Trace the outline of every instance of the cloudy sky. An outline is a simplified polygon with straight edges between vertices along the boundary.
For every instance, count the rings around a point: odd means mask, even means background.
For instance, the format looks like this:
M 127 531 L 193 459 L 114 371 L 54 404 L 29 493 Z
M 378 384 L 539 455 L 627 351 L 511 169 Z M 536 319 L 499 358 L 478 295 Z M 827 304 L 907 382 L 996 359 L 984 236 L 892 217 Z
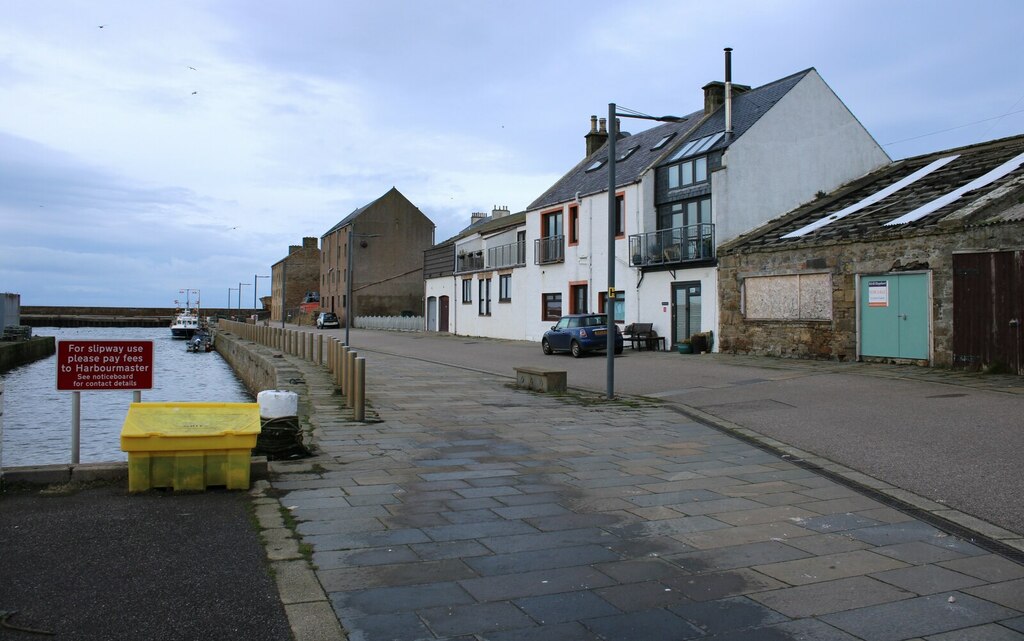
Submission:
M 306 235 L 318 237 L 349 213 L 395 186 L 436 223 L 438 242 L 458 232 L 475 212 L 503 204 L 518 212 L 582 158 L 590 114 L 605 115 L 609 101 L 655 115 L 688 113 L 702 106 L 701 85 L 723 78 L 723 46 L 733 46 L 733 81 L 756 86 L 813 66 L 894 159 L 1024 132 L 1024 41 L 1019 34 L 1024 8 L 1019 0 L 946 1 L 657 0 L 630 2 L 598 0 L 360 0 L 216 0 L 34 1 L 4 0 L 0 34 L 0 291 L 21 293 L 22 305 L 171 306 L 182 288 L 201 288 L 204 307 L 223 307 L 242 281 L 242 305 L 252 305 L 254 275 L 263 275 Z M 259 280 L 259 295 L 269 294 L 269 280 Z M 635 131 L 644 125 L 624 120 L 624 128 Z

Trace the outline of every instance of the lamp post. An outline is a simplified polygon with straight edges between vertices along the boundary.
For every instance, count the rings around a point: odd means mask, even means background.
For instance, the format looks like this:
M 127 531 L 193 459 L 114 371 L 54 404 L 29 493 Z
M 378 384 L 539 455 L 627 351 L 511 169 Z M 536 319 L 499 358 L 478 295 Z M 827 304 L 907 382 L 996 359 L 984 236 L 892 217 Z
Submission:
M 254 310 L 258 309 L 257 305 L 258 305 L 257 301 L 258 285 L 258 279 L 262 278 L 265 279 L 269 279 L 271 276 L 260 276 L 254 274 L 254 301 L 253 308 Z
M 619 113 L 615 103 L 609 103 L 608 112 L 608 195 L 607 282 L 608 289 L 606 297 L 607 331 L 606 396 L 610 400 L 614 398 L 614 357 L 615 337 L 614 308 L 616 295 L 615 284 L 615 244 L 617 215 L 616 178 L 616 145 L 618 133 L 617 117 L 623 117 L 664 122 L 682 122 L 685 118 L 674 116 L 655 117 L 628 109 L 629 113 Z
M 354 304 L 352 296 L 353 266 L 353 261 L 354 247 L 352 242 L 354 238 L 368 238 L 379 237 L 379 234 L 355 233 L 350 225 L 347 235 L 347 262 L 345 312 L 345 336 L 344 345 L 350 346 L 349 335 Z
M 241 317 L 241 295 L 243 286 L 248 286 L 248 283 L 244 283 L 240 282 L 238 289 L 238 311 L 240 319 Z
M 237 291 L 237 288 L 230 288 L 229 286 L 228 290 L 229 294 L 228 295 L 228 299 L 227 308 L 229 312 L 230 310 L 230 306 L 231 292 L 233 291 Z

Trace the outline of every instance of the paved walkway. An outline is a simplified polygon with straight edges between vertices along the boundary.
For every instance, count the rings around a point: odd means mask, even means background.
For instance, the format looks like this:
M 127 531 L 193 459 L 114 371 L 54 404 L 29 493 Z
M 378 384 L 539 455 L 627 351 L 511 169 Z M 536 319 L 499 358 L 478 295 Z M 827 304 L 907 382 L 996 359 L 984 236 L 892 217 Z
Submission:
M 335 612 L 353 640 L 472 639 L 532 641 L 710 639 L 715 641 L 959 639 L 1024 639 L 1024 566 L 914 518 L 804 467 L 737 439 L 654 402 L 606 402 L 586 394 L 555 397 L 513 389 L 508 378 L 381 354 L 368 354 L 368 395 L 376 421 L 352 424 L 321 368 L 289 358 L 303 376 L 322 454 L 305 462 L 277 464 L 273 491 L 293 516 Z

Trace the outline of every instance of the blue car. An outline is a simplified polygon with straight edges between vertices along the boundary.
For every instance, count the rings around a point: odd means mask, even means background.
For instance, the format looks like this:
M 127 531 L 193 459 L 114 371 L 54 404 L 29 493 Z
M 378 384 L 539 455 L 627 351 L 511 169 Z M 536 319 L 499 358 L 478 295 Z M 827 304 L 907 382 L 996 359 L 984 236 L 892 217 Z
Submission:
M 607 347 L 607 317 L 603 314 L 573 314 L 560 317 L 559 321 L 550 330 L 546 331 L 541 341 L 543 352 L 548 355 L 558 351 L 568 351 L 577 358 L 590 351 L 605 351 Z M 623 338 L 618 326 L 615 326 L 615 343 L 614 354 L 621 354 L 623 349 Z

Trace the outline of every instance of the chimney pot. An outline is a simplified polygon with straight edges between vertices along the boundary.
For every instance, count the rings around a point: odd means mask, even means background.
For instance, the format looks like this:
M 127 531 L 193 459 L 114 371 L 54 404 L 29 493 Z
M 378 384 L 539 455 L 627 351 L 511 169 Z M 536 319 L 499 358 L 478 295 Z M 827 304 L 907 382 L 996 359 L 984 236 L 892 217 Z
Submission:
M 607 118 L 599 118 L 599 133 L 602 134 L 607 135 Z
M 591 126 L 590 133 L 596 133 L 598 132 L 597 127 L 597 116 L 595 115 L 591 115 Z

